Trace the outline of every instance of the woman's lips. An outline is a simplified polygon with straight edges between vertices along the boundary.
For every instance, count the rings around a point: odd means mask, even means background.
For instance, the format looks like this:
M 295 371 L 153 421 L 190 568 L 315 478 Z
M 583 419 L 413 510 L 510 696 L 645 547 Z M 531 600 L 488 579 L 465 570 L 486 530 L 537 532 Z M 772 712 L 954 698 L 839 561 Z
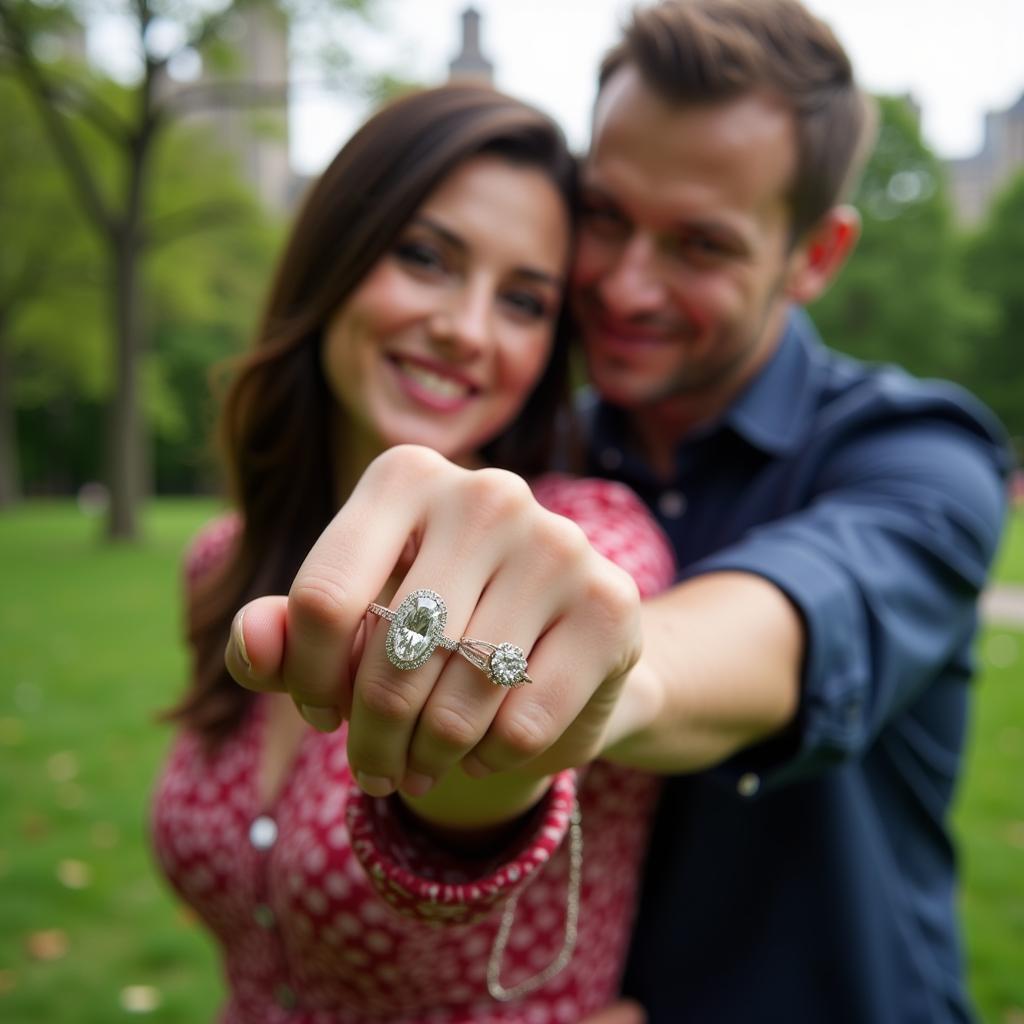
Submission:
M 402 392 L 415 401 L 435 411 L 448 412 L 456 411 L 466 406 L 479 389 L 463 375 L 440 365 L 420 359 L 391 354 L 387 359 L 395 372 L 395 377 Z

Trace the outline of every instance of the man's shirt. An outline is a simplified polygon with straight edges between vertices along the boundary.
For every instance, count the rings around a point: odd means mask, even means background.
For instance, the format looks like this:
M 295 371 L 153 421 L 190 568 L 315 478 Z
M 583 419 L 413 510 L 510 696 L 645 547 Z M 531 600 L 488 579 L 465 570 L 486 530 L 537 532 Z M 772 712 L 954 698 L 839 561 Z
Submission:
M 799 714 L 791 729 L 709 771 L 667 780 L 654 832 L 624 991 L 643 1001 L 651 1023 L 930 1024 L 970 1020 L 955 913 L 955 858 L 946 823 L 964 738 L 977 598 L 996 547 L 1004 514 L 1008 456 L 1001 430 L 988 411 L 954 385 L 916 380 L 893 368 L 870 368 L 824 349 L 806 315 L 797 311 L 772 359 L 719 420 L 694 433 L 678 446 L 672 480 L 658 479 L 631 448 L 625 414 L 599 402 L 591 412 L 588 472 L 627 482 L 646 501 L 674 543 L 683 579 L 713 571 L 745 571 L 766 577 L 790 597 L 806 624 L 806 651 Z

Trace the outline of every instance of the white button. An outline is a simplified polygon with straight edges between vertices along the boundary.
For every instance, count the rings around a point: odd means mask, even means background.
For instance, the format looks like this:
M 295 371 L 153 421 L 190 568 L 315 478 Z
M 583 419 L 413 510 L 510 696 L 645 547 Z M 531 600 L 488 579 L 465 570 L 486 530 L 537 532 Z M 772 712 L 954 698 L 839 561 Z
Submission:
M 266 815 L 261 815 L 252 822 L 249 831 L 249 839 L 252 846 L 261 851 L 269 850 L 274 844 L 278 836 L 278 828 L 274 819 Z
M 658 500 L 658 507 L 660 514 L 666 518 L 675 519 L 680 517 L 685 513 L 687 506 L 687 500 L 681 492 L 674 490 L 667 490 L 662 493 Z
M 623 459 L 622 451 L 614 447 L 607 447 L 601 451 L 599 458 L 600 464 L 604 469 L 612 471 L 617 470 L 622 465 Z
M 744 797 L 753 797 L 758 792 L 761 782 L 759 775 L 749 772 L 742 775 L 739 779 L 737 785 L 737 790 L 740 795 Z

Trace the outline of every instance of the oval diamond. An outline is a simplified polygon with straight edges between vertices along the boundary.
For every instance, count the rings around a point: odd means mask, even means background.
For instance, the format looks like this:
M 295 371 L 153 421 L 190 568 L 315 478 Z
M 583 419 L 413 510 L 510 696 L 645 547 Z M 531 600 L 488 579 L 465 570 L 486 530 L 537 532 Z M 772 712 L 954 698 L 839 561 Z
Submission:
M 435 649 L 443 633 L 447 617 L 446 605 L 440 595 L 430 589 L 421 589 L 409 594 L 401 603 L 389 628 L 385 643 L 386 655 L 391 663 L 401 670 L 409 670 L 419 667 L 427 661 Z

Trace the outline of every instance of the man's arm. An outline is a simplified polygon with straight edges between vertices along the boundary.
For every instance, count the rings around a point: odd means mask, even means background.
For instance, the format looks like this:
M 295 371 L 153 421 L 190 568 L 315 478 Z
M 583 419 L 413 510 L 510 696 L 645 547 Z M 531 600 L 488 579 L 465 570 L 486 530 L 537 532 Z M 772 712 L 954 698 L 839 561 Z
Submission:
M 783 729 L 795 716 L 798 705 L 805 630 L 799 613 L 782 591 L 758 575 L 736 572 L 722 572 L 696 577 L 645 603 L 643 613 L 644 654 L 631 673 L 610 722 L 604 756 L 623 765 L 664 773 L 695 771 L 719 763 L 731 754 Z
M 610 723 L 605 755 L 623 764 L 674 773 L 708 768 L 744 750 L 741 770 L 770 771 L 775 782 L 804 777 L 864 751 L 884 727 L 940 677 L 966 677 L 965 651 L 976 626 L 976 602 L 998 542 L 1005 506 L 1004 462 L 997 444 L 947 417 L 906 416 L 848 437 L 824 462 L 805 505 L 753 530 L 691 568 L 692 578 L 647 605 L 643 614 L 644 652 L 624 684 L 622 701 Z

